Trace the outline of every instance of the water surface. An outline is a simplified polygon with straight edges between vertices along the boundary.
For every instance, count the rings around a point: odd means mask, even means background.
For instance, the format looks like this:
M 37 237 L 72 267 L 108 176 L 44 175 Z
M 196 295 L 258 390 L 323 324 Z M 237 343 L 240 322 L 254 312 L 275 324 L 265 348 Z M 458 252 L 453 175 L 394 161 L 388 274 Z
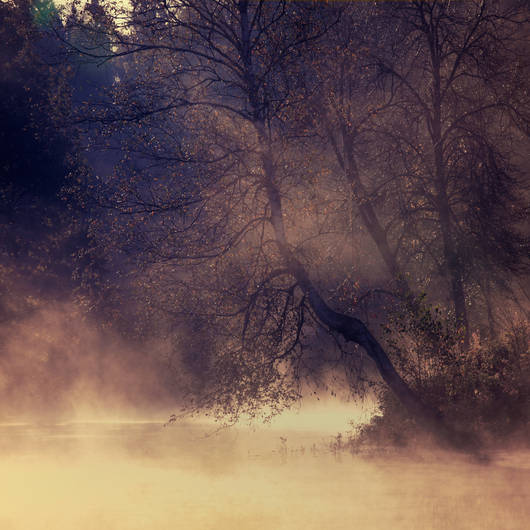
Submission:
M 324 529 L 336 530 L 411 529 L 525 529 L 530 527 L 530 462 L 528 453 L 497 454 L 491 464 L 483 465 L 447 454 L 423 456 L 363 456 L 324 450 L 325 433 L 227 430 L 211 435 L 212 428 L 199 425 L 180 425 L 165 427 L 159 423 L 77 424 L 58 425 L 13 425 L 0 427 L 0 529 L 5 530 L 125 530 Z

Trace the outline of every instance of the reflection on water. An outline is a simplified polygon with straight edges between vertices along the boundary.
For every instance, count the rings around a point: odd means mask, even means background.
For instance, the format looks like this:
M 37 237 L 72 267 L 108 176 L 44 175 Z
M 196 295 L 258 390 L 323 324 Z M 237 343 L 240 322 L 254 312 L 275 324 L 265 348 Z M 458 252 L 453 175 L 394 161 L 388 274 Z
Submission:
M 0 426 L 0 530 L 122 530 L 327 529 L 398 529 L 521 529 L 530 527 L 530 468 L 527 454 L 500 455 L 489 465 L 480 465 L 447 455 L 427 459 L 341 456 L 309 449 L 321 440 L 313 433 L 265 431 L 251 432 L 228 430 L 205 438 L 206 429 L 198 425 L 164 427 L 160 424 L 129 423 L 125 424 L 77 424 L 46 426 Z M 279 438 L 280 433 L 288 440 L 284 443 Z

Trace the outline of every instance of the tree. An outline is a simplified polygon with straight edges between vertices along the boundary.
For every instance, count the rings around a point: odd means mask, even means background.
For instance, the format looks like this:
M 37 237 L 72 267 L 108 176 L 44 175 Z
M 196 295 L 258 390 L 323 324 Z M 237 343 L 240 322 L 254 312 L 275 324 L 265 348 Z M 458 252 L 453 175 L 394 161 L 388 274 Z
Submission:
M 318 77 L 320 89 L 310 103 L 314 131 L 324 139 L 322 151 L 330 149 L 329 164 L 331 176 L 326 176 L 330 180 L 336 178 L 338 189 L 344 189 L 345 199 L 339 207 L 345 210 L 345 217 L 351 226 L 352 254 L 358 256 L 364 250 L 354 243 L 355 234 L 365 230 L 373 241 L 391 280 L 391 288 L 413 313 L 419 309 L 418 300 L 408 278 L 412 272 L 407 267 L 408 251 L 403 256 L 408 227 L 401 218 L 398 206 L 388 191 L 399 177 L 388 172 L 386 165 L 389 157 L 384 130 L 399 103 L 396 94 L 396 86 L 382 76 L 375 57 L 386 57 L 391 60 L 394 48 L 399 46 L 400 36 L 398 25 L 390 23 L 382 17 L 388 7 L 371 4 L 360 6 L 354 3 L 345 4 L 339 23 L 321 45 L 322 51 L 317 61 L 313 61 L 313 70 Z
M 238 415 L 243 409 L 254 413 L 256 405 L 268 404 L 273 409 L 296 394 L 298 377 L 304 365 L 316 366 L 306 352 L 315 353 L 323 344 L 322 327 L 340 344 L 335 362 L 361 358 L 359 351 L 348 348 L 347 343 L 359 345 L 368 353 L 381 377 L 411 414 L 452 444 L 470 447 L 470 439 L 450 428 L 401 378 L 380 343 L 359 318 L 333 310 L 324 298 L 333 278 L 319 279 L 316 266 L 323 257 L 329 260 L 329 233 L 321 221 L 323 204 L 315 204 L 315 176 L 306 156 L 315 146 L 308 140 L 306 123 L 295 118 L 304 108 L 304 103 L 318 88 L 305 59 L 318 56 L 320 42 L 339 17 L 342 7 L 313 3 L 185 0 L 174 2 L 134 1 L 131 10 L 121 14 L 122 29 L 95 27 L 81 18 L 75 26 L 108 39 L 106 48 L 79 50 L 101 62 L 119 58 L 124 62 L 124 76 L 117 81 L 113 91 L 115 106 L 92 106 L 92 119 L 104 125 L 102 131 L 112 139 L 126 140 L 120 178 L 111 178 L 105 183 L 103 200 L 110 209 L 99 235 L 114 242 L 118 233 L 119 248 L 136 258 L 145 292 L 157 292 L 147 300 L 155 311 L 162 309 L 176 317 L 193 315 L 192 338 L 204 332 L 213 346 L 199 363 L 191 360 L 208 381 L 207 391 L 199 396 L 199 406 L 217 407 L 224 414 Z
M 325 87 L 316 98 L 313 112 L 326 127 L 326 136 L 339 167 L 334 172 L 352 186 L 352 219 L 357 213 L 374 242 L 399 292 L 404 295 L 413 311 L 419 309 L 406 277 L 423 277 L 421 289 L 429 289 L 432 298 L 447 280 L 452 287 L 450 299 L 460 326 L 468 320 L 468 308 L 479 285 L 502 284 L 507 276 L 527 270 L 527 249 L 521 222 L 525 215 L 523 171 L 515 162 L 522 142 L 518 128 L 525 128 L 525 78 L 528 66 L 524 59 L 522 26 L 527 12 L 518 5 L 465 2 L 455 5 L 445 2 L 413 2 L 406 5 L 367 6 L 363 13 L 356 7 L 346 12 L 341 25 L 326 41 L 327 48 L 317 68 Z M 439 127 L 444 139 L 439 141 L 434 137 Z M 471 322 L 464 326 L 467 336 Z
M 399 21 L 403 44 L 395 58 L 376 57 L 381 71 L 395 81 L 397 94 L 394 115 L 404 126 L 392 123 L 386 134 L 396 155 L 392 162 L 402 176 L 402 186 L 395 194 L 401 198 L 401 215 L 414 229 L 408 241 L 419 245 L 424 255 L 431 254 L 435 267 L 447 279 L 457 322 L 464 328 L 467 343 L 470 326 L 468 310 L 474 285 L 527 269 L 528 242 L 520 228 L 526 205 L 519 199 L 524 192 L 514 143 L 519 141 L 518 129 L 527 127 L 527 83 L 528 65 L 524 57 L 522 28 L 528 16 L 528 10 L 517 3 L 479 1 L 459 2 L 414 2 L 392 7 L 390 15 Z

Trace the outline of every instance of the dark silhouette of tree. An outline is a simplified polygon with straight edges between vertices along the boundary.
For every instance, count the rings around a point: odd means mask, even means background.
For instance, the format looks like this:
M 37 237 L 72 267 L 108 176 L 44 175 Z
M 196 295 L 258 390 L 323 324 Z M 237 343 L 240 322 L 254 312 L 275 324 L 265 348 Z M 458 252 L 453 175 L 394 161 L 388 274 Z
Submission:
M 352 218 L 357 214 L 372 238 L 399 293 L 406 294 L 413 311 L 419 308 L 406 277 L 424 276 L 427 282 L 449 282 L 451 302 L 460 325 L 469 331 L 468 307 L 476 296 L 471 295 L 480 284 L 482 291 L 505 284 L 508 276 L 526 271 L 528 249 L 521 223 L 525 216 L 523 169 L 516 162 L 527 122 L 526 79 L 528 67 L 524 54 L 524 24 L 528 12 L 516 4 L 469 1 L 453 5 L 445 2 L 370 5 L 361 10 L 355 4 L 346 9 L 340 25 L 325 41 L 326 50 L 316 68 L 326 88 L 317 94 L 313 108 L 316 130 L 322 124 L 340 173 L 352 187 Z
M 353 3 L 345 4 L 340 21 L 321 45 L 322 51 L 318 59 L 312 62 L 312 67 L 318 77 L 321 89 L 316 93 L 310 106 L 314 118 L 311 124 L 317 134 L 321 135 L 331 151 L 331 171 L 339 177 L 338 187 L 345 184 L 349 191 L 344 206 L 349 213 L 352 235 L 360 228 L 355 226 L 358 222 L 373 240 L 393 283 L 395 293 L 414 310 L 417 305 L 414 293 L 407 276 L 410 272 L 405 265 L 409 251 L 403 256 L 403 244 L 406 237 L 407 226 L 402 222 L 396 202 L 391 200 L 388 190 L 392 185 L 390 181 L 399 177 L 388 173 L 384 164 L 388 157 L 383 131 L 399 102 L 396 97 L 396 83 L 388 82 L 381 76 L 375 56 L 387 57 L 391 60 L 393 48 L 398 45 L 400 38 L 397 24 L 390 24 L 381 16 L 388 8 L 372 4 L 360 5 Z M 363 250 L 352 242 L 354 255 Z

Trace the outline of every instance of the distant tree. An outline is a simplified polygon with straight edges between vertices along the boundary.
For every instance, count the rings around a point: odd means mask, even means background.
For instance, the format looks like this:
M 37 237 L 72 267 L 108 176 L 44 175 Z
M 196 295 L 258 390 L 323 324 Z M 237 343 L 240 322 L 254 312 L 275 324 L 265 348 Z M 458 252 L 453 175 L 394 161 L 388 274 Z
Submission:
M 80 210 L 80 203 L 73 193 L 83 185 L 85 169 L 78 159 L 73 141 L 62 128 L 69 111 L 69 94 L 66 65 L 49 65 L 50 54 L 58 43 L 45 35 L 42 24 L 46 16 L 35 14 L 36 4 L 22 2 L 0 4 L 0 38 L 3 70 L 0 82 L 0 149 L 2 162 L 0 166 L 0 248 L 3 318 L 8 318 L 17 304 L 25 304 L 10 293 L 23 285 L 31 286 L 31 296 L 36 297 L 40 294 L 61 291 L 65 284 L 70 285 L 73 267 L 72 256 L 83 242 L 80 218 L 74 210 Z M 54 11 L 48 8 L 48 15 Z
M 338 169 L 333 170 L 340 182 L 351 185 L 351 219 L 358 218 L 373 240 L 399 293 L 408 293 L 412 303 L 410 277 L 416 289 L 428 289 L 432 298 L 445 291 L 461 328 L 469 335 L 468 311 L 484 296 L 491 319 L 491 291 L 508 287 L 510 277 L 528 271 L 528 244 L 522 223 L 526 215 L 528 190 L 524 180 L 525 162 L 520 157 L 528 128 L 527 97 L 528 62 L 526 58 L 525 24 L 529 11 L 519 2 L 441 2 L 367 4 L 362 10 L 353 3 L 346 7 L 341 23 L 322 45 L 325 50 L 315 68 L 325 88 L 316 94 L 312 109 L 316 131 L 324 125 L 323 135 L 329 144 Z
M 329 188 L 332 182 L 341 193 L 340 200 L 336 200 L 336 209 L 342 217 L 342 223 L 349 226 L 351 237 L 351 258 L 346 266 L 351 270 L 367 259 L 365 254 L 378 252 L 379 258 L 369 260 L 382 263 L 389 280 L 386 296 L 393 307 L 397 298 L 413 312 L 418 308 L 417 283 L 410 279 L 415 276 L 409 265 L 411 252 L 406 243 L 409 226 L 403 222 L 395 195 L 390 190 L 399 184 L 399 177 L 387 171 L 389 153 L 384 131 L 400 103 L 397 97 L 396 84 L 381 76 L 376 56 L 392 58 L 394 48 L 400 44 L 399 27 L 382 17 L 388 8 L 384 5 L 344 2 L 340 20 L 321 43 L 318 58 L 308 58 L 308 65 L 317 77 L 319 88 L 308 102 L 309 125 L 317 137 L 322 139 L 321 149 L 314 161 L 315 165 L 324 163 L 329 169 L 323 178 Z M 350 305 L 355 291 L 350 284 Z M 367 242 L 367 238 L 373 241 L 375 248 Z M 383 288 L 371 292 L 385 292 Z M 359 280 L 352 278 L 351 284 Z M 323 161 L 322 152 L 327 155 Z

